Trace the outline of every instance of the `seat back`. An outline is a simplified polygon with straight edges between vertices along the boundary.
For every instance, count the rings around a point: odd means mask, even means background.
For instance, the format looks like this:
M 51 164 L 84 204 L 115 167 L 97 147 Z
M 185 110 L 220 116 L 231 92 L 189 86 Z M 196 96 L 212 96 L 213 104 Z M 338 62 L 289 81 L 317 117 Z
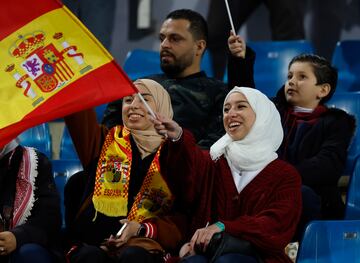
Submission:
M 205 71 L 206 75 L 210 77 L 214 77 L 214 72 L 212 62 L 211 56 L 210 52 L 206 50 L 202 58 L 201 63 L 201 70 Z
M 337 92 L 352 91 L 360 91 L 360 40 L 344 40 L 338 42 L 335 48 L 332 59 L 332 63 L 338 70 L 338 79 Z
M 69 160 L 52 160 L 53 173 L 56 186 L 57 189 L 60 197 L 60 203 L 61 211 L 63 219 L 63 226 L 65 221 L 64 218 L 64 188 L 67 181 L 69 177 L 70 177 L 77 172 L 83 169 L 81 164 L 79 160 L 74 160 L 67 159 Z
M 356 162 L 355 163 L 354 170 L 351 176 L 348 188 L 346 203 L 345 218 L 345 219 L 352 220 L 360 220 L 360 158 L 357 158 Z
M 128 52 L 123 66 L 124 72 L 128 75 L 130 79 L 134 80 L 142 77 L 154 74 L 162 73 L 160 66 L 160 59 L 159 52 L 151 50 L 137 49 Z
M 340 221 L 314 221 L 310 222 L 305 231 L 302 241 L 300 242 L 300 246 L 296 263 L 321 263 L 360 262 L 360 220 L 342 220 Z
M 314 49 L 310 42 L 303 40 L 296 40 L 292 41 L 249 41 L 247 45 L 254 50 L 256 54 L 256 58 L 254 68 L 254 78 L 256 87 L 265 94 L 270 97 L 274 97 L 282 85 L 284 85 L 287 78 L 288 65 L 292 58 L 303 53 L 313 53 Z M 227 82 L 227 72 L 223 81 Z M 240 71 L 239 74 L 243 74 Z
M 256 87 L 261 91 L 270 97 L 274 97 L 281 86 L 284 85 L 287 78 L 288 65 L 292 58 L 303 53 L 313 53 L 314 50 L 310 42 L 300 40 L 298 41 L 259 41 L 249 42 L 248 44 L 256 53 L 256 59 L 254 67 L 254 75 Z
M 330 107 L 334 107 L 342 109 L 351 115 L 355 116 L 357 125 L 360 123 L 360 92 L 348 93 L 347 91 L 342 93 L 336 93 L 332 98 L 327 104 Z M 360 129 L 357 128 L 349 148 L 348 151 L 348 156 L 345 169 L 343 175 L 350 175 L 353 173 L 356 159 L 360 154 Z
M 39 151 L 43 153 L 49 158 L 50 158 L 51 160 L 52 156 L 51 137 L 48 123 L 45 123 L 38 125 L 27 130 L 20 134 L 18 137 L 22 145 L 36 148 Z
M 60 143 L 60 151 L 59 156 L 60 154 L 60 159 L 78 159 L 78 156 L 75 148 L 73 144 L 72 139 L 66 126 L 65 125 L 63 132 Z
M 106 110 L 107 104 L 107 103 L 103 104 L 102 104 L 96 107 L 95 106 L 96 117 L 97 115 L 97 120 L 100 124 L 102 122 L 105 110 Z
M 129 78 L 133 80 L 155 74 L 159 74 L 163 72 L 160 67 L 160 55 L 158 51 L 149 50 L 141 49 L 135 49 L 128 52 L 127 56 L 124 63 L 123 68 L 125 72 L 129 77 Z M 211 77 L 214 75 L 209 52 L 205 51 L 201 64 L 201 69 L 205 71 L 207 75 Z

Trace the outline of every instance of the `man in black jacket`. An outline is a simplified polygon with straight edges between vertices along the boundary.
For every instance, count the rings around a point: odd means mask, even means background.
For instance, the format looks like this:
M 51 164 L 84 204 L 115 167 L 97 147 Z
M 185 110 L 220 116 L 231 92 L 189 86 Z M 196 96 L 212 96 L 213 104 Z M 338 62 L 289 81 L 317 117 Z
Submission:
M 198 144 L 203 148 L 207 149 L 218 139 L 224 134 L 222 122 L 222 109 L 224 98 L 228 91 L 227 85 L 221 81 L 207 76 L 200 68 L 201 60 L 206 48 L 208 35 L 207 24 L 203 17 L 199 13 L 186 9 L 181 9 L 170 12 L 163 23 L 159 33 L 160 45 L 160 63 L 163 74 L 158 74 L 145 77 L 157 81 L 169 92 L 171 99 L 174 112 L 174 119 L 183 127 L 189 130 L 193 133 Z M 103 122 L 108 128 L 122 122 L 121 117 L 121 101 L 117 101 L 109 104 L 105 112 Z M 244 60 L 239 64 L 245 64 Z M 245 50 L 245 45 L 241 47 Z

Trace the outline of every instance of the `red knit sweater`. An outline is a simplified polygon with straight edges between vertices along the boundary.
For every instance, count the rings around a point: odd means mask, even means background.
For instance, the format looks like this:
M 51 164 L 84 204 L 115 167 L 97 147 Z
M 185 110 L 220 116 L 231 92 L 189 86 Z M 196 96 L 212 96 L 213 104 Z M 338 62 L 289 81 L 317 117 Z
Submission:
M 198 206 L 195 219 L 197 226 L 204 225 L 212 213 L 212 222 L 219 220 L 225 224 L 225 231 L 234 236 L 240 237 L 251 242 L 255 245 L 266 263 L 292 262 L 284 252 L 284 248 L 291 240 L 296 228 L 301 212 L 301 179 L 294 167 L 287 163 L 278 159 L 273 161 L 267 166 L 238 194 L 236 187 L 226 160 L 222 158 L 216 162 L 212 161 L 208 153 L 200 150 L 194 144 L 190 134 L 185 132 L 183 140 L 179 141 L 183 148 L 180 152 L 190 157 L 188 164 L 191 169 L 193 184 L 189 189 L 193 189 L 193 204 Z

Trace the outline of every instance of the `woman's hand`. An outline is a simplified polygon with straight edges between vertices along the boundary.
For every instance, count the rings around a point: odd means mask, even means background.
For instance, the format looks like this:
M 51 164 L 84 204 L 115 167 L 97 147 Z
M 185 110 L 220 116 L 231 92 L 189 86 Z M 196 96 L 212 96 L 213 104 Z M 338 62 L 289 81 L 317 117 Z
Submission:
M 182 133 L 182 128 L 174 121 L 159 114 L 156 114 L 157 119 L 153 120 L 155 130 L 161 135 L 164 135 L 165 137 L 173 140 L 177 140 L 181 137 Z
M 120 236 L 115 236 L 111 235 L 102 245 L 102 249 L 109 252 L 116 250 L 125 244 L 132 237 L 137 236 L 138 231 L 140 227 L 140 223 L 139 223 L 135 221 L 128 221 L 127 219 L 123 219 L 119 221 L 122 224 L 127 223 L 127 225 Z
M 246 44 L 243 38 L 237 35 L 236 35 L 231 31 L 230 30 L 230 35 L 228 39 L 228 46 L 230 51 L 233 56 L 241 58 L 245 58 L 246 48 Z
M 193 248 L 198 247 L 200 251 L 205 252 L 208 245 L 212 237 L 215 233 L 221 232 L 221 229 L 215 224 L 210 225 L 210 226 L 196 230 L 196 231 L 191 239 L 190 243 L 191 245 L 192 250 L 193 250 L 197 251 Z
M 179 257 L 182 258 L 195 255 L 196 254 L 192 247 L 191 248 L 191 244 L 192 243 L 188 242 L 184 244 L 181 248 L 179 252 Z
M 5 232 L 0 232 L 0 256 L 2 256 L 7 255 L 11 253 L 16 249 L 17 245 L 16 238 L 14 234 L 12 232 L 8 231 L 3 231 Z

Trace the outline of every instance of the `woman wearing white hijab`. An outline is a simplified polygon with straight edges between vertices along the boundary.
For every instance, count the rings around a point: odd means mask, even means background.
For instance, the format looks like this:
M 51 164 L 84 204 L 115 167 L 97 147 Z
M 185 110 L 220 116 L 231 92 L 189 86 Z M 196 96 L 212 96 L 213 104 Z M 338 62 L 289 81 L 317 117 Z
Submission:
M 276 152 L 282 141 L 283 135 L 279 114 L 274 105 L 265 95 L 254 89 L 242 87 L 236 87 L 230 91 L 225 100 L 223 110 L 223 122 L 226 134 L 215 143 L 210 149 L 210 153 L 206 153 L 196 147 L 189 133 L 185 131 L 178 142 L 179 152 L 188 157 L 185 162 L 196 181 L 190 191 L 194 191 L 193 196 L 198 212 L 195 216 L 194 225 L 198 226 L 210 222 L 209 226 L 196 230 L 188 247 L 190 254 L 194 254 L 194 248 L 205 251 L 213 235 L 219 232 L 225 232 L 230 235 L 250 242 L 257 252 L 257 256 L 266 263 L 279 262 L 292 262 L 285 254 L 284 249 L 294 234 L 301 211 L 301 180 L 295 168 L 285 162 L 278 159 Z M 178 138 L 183 130 L 173 121 L 159 117 L 159 121 L 155 121 L 158 132 L 162 134 L 166 134 L 171 138 Z M 221 262 L 258 262 L 256 257 L 235 253 L 220 256 Z M 183 262 L 208 262 L 207 257 L 200 255 L 183 258 Z M 196 204 L 196 198 L 202 198 L 200 202 Z

